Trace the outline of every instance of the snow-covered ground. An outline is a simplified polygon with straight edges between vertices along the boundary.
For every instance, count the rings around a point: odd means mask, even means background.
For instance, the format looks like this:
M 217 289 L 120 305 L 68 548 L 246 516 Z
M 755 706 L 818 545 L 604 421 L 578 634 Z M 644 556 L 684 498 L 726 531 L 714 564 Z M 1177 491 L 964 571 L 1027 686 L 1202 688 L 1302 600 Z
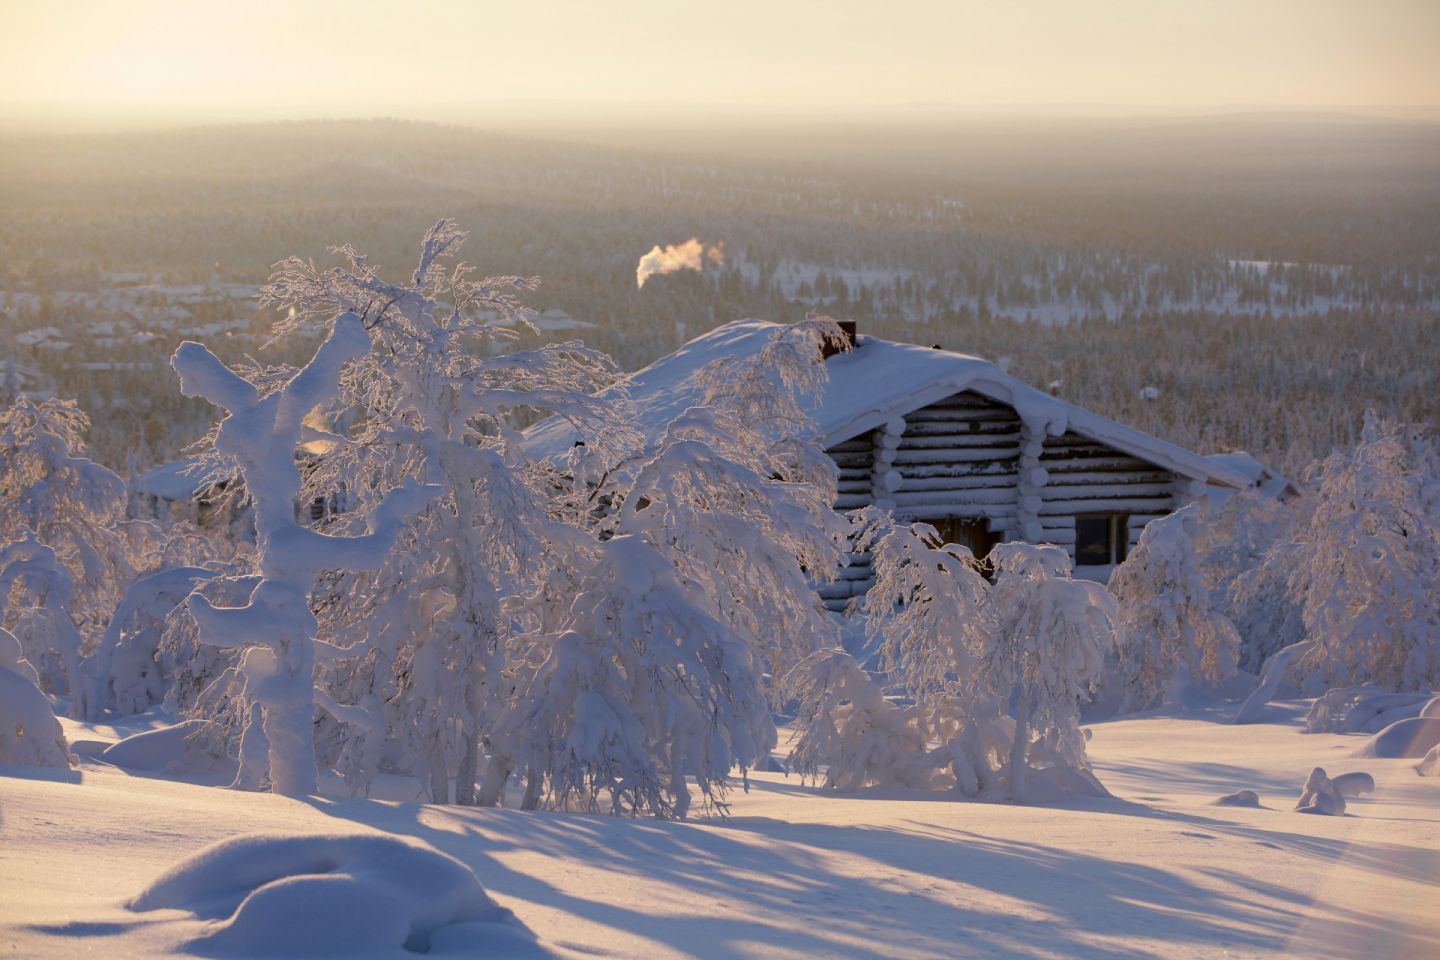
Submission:
M 537 938 L 541 949 L 563 956 L 1312 957 L 1426 958 L 1440 956 L 1440 780 L 1416 776 L 1413 760 L 1358 758 L 1364 736 L 1300 734 L 1302 703 L 1268 707 L 1265 724 L 1230 727 L 1217 714 L 1194 717 L 1153 716 L 1094 725 L 1090 753 L 1115 800 L 1074 800 L 1059 808 L 949 802 L 928 796 L 824 797 L 781 774 L 755 774 L 749 794 L 735 792 L 730 818 L 673 822 L 431 806 L 402 800 L 291 799 L 136 776 L 88 759 L 71 773 L 0 767 L 0 954 L 8 957 L 147 956 L 181 951 L 213 923 L 179 909 L 132 912 L 122 906 L 177 861 L 211 842 L 242 834 L 392 834 L 420 841 L 471 866 L 487 892 Z M 1317 764 L 1334 774 L 1363 769 L 1376 777 L 1376 793 L 1351 801 L 1345 818 L 1307 816 L 1292 811 L 1306 775 Z M 135 731 L 65 722 L 71 741 L 114 739 Z M 1243 788 L 1259 793 L 1261 809 L 1213 805 L 1212 800 Z M 492 941 L 498 955 L 535 953 L 523 936 Z M 413 796 L 413 784 L 385 783 L 387 797 Z M 379 949 L 346 956 L 405 956 Z

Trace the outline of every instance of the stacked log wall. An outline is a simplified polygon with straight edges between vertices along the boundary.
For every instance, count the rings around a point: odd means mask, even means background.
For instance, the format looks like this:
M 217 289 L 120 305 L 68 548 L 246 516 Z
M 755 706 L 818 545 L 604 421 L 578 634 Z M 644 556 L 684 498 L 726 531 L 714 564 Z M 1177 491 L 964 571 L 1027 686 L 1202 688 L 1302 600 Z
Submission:
M 1089 514 L 1127 514 L 1128 549 L 1134 547 L 1146 523 L 1171 513 L 1187 494 L 1190 482 L 1170 471 L 1070 431 L 1058 437 L 1046 437 L 1038 463 L 1046 477 L 1040 492 L 1038 516 L 1043 540 L 1065 546 L 1075 558 L 1075 516 Z

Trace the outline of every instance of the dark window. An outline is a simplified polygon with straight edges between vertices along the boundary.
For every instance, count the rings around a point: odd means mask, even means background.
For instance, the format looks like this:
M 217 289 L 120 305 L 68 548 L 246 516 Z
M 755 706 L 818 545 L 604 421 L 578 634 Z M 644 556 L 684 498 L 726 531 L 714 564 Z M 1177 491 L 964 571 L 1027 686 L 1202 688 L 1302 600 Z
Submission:
M 1001 540 L 1000 535 L 990 529 L 986 520 L 975 518 L 945 518 L 925 521 L 935 527 L 944 543 L 954 543 L 968 547 L 977 560 L 985 559 L 993 546 Z
M 1077 515 L 1075 522 L 1075 554 L 1077 566 L 1099 566 L 1117 564 L 1124 561 L 1128 544 L 1128 516 L 1123 514 Z

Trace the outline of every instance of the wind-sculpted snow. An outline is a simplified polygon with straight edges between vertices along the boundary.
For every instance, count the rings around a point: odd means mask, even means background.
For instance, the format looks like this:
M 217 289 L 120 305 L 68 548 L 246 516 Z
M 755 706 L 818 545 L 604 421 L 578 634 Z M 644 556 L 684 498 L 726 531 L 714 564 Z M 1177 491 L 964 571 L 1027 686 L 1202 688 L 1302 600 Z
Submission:
M 279 836 L 253 834 L 233 837 L 203 849 L 174 865 L 126 904 L 131 911 L 184 910 L 213 923 L 188 945 L 197 952 L 213 956 L 382 956 L 407 953 L 447 956 L 545 956 L 513 914 L 490 899 L 473 871 L 458 860 L 418 844 L 386 836 Z

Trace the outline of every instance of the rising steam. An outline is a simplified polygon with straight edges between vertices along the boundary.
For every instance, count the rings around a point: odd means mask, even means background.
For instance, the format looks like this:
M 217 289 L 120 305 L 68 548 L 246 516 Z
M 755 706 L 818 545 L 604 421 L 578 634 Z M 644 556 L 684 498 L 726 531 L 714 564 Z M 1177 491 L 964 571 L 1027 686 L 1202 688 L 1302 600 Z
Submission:
M 693 237 L 683 243 L 676 245 L 668 245 L 663 248 L 657 245 L 640 259 L 636 269 L 637 287 L 642 288 L 649 277 L 656 274 L 667 274 L 683 269 L 702 271 L 706 261 L 720 266 L 724 261 L 724 244 L 708 246 Z

